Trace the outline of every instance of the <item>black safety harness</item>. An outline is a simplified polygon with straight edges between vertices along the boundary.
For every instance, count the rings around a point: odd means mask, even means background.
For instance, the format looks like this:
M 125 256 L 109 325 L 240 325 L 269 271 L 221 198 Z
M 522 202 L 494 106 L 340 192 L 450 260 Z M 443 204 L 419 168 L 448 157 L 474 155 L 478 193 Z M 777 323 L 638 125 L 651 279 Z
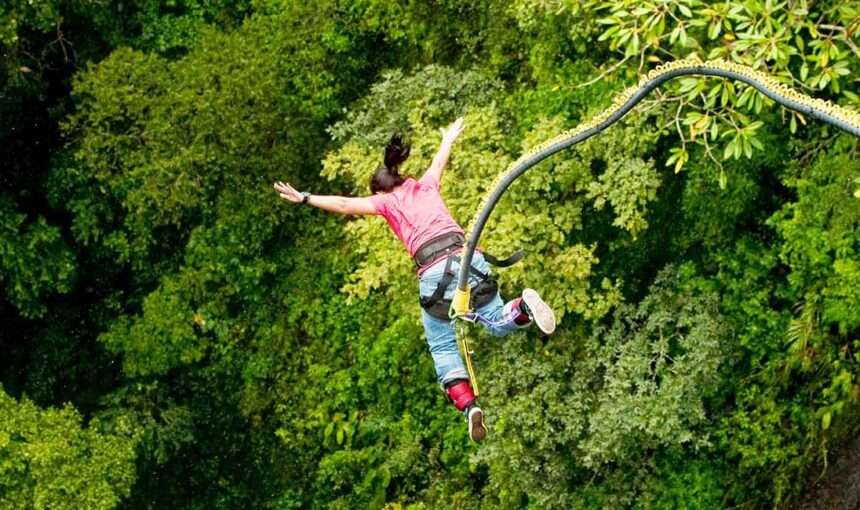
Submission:
M 433 293 L 429 296 L 420 296 L 420 303 L 422 308 L 435 318 L 442 320 L 449 320 L 449 310 L 452 300 L 443 298 L 446 291 L 456 276 L 455 272 L 451 269 L 453 262 L 460 262 L 460 257 L 454 252 L 465 245 L 465 239 L 462 233 L 453 232 L 441 235 L 423 244 L 416 252 L 413 258 L 419 269 L 431 266 L 444 256 L 446 260 L 443 275 Z M 487 274 L 470 265 L 469 272 L 477 278 L 478 282 L 471 291 L 470 306 L 473 310 L 489 303 L 498 294 L 498 284 L 491 274 Z M 499 267 L 508 267 L 522 259 L 525 254 L 520 250 L 507 258 L 501 260 L 485 252 L 483 254 L 484 258 L 489 264 Z

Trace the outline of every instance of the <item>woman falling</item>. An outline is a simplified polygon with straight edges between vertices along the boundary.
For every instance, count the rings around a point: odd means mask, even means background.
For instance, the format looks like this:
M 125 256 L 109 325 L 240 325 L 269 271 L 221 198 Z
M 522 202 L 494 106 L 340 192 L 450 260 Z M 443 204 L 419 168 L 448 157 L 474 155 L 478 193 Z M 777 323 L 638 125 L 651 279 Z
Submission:
M 442 131 L 442 142 L 430 166 L 420 179 L 402 178 L 397 171 L 409 154 L 410 148 L 395 135 L 384 151 L 384 164 L 377 169 L 370 181 L 371 196 L 357 197 L 314 195 L 296 190 L 288 183 L 278 182 L 273 185 L 280 197 L 290 202 L 305 204 L 331 212 L 355 215 L 382 215 L 416 262 L 423 323 L 438 380 L 454 406 L 466 416 L 470 438 L 480 442 L 486 434 L 482 410 L 478 405 L 457 345 L 453 323 L 445 313 L 457 283 L 455 275 L 459 266 L 459 253 L 464 243 L 464 231 L 450 214 L 440 194 L 441 179 L 453 144 L 463 129 L 463 119 L 459 118 Z M 506 303 L 501 298 L 490 276 L 488 257 L 476 250 L 472 263 L 470 285 L 476 288 L 475 316 L 494 336 L 503 336 L 517 329 L 527 327 L 533 323 L 547 335 L 554 331 L 556 322 L 553 312 L 533 289 L 525 289 L 520 297 Z

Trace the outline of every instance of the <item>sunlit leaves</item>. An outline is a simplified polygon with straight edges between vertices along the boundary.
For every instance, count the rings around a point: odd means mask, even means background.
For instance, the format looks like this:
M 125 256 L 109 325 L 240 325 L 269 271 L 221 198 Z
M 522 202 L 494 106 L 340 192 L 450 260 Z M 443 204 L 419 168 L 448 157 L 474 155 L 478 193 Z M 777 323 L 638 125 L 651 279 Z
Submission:
M 97 420 L 91 420 L 85 427 L 82 415 L 69 405 L 59 408 L 40 409 L 26 398 L 15 400 L 0 387 L 0 506 L 7 509 L 24 510 L 35 508 L 108 510 L 116 507 L 130 493 L 135 477 L 135 451 L 141 436 L 128 420 L 118 420 L 109 431 Z
M 760 151 L 764 148 L 761 142 L 755 136 L 756 130 L 763 126 L 763 122 L 759 121 L 755 121 L 735 132 L 724 132 L 721 137 L 730 139 L 728 143 L 724 146 L 723 159 L 728 159 L 732 157 L 736 159 L 740 158 L 742 154 L 748 158 L 752 156 L 752 148 L 754 147 Z
M 621 49 L 626 57 L 638 56 L 643 51 L 660 46 L 666 40 L 673 45 L 677 43 L 682 47 L 687 47 L 693 40 L 688 38 L 687 31 L 688 19 L 693 17 L 693 8 L 697 3 L 692 0 L 672 1 L 660 0 L 644 2 L 595 3 L 596 8 L 609 9 L 609 16 L 598 20 L 599 24 L 604 25 L 604 31 L 597 40 L 610 40 L 610 49 Z
M 857 292 L 849 291 L 859 282 L 856 254 L 860 249 L 860 203 L 852 195 L 852 185 L 858 170 L 858 164 L 845 156 L 821 159 L 792 184 L 798 192 L 799 201 L 786 207 L 771 220 L 785 240 L 781 253 L 783 260 L 793 268 L 789 278 L 796 286 L 807 291 L 806 301 L 820 304 L 823 321 L 837 325 L 838 332 L 845 334 L 860 325 L 860 303 Z
M 675 147 L 670 150 L 670 157 L 666 161 L 665 166 L 674 166 L 674 173 L 679 173 L 689 159 L 689 154 L 685 148 Z
M 598 20 L 603 29 L 599 39 L 626 59 L 638 56 L 638 71 L 642 72 L 642 62 L 659 61 L 686 56 L 685 48 L 693 49 L 711 58 L 722 58 L 766 70 L 789 85 L 802 88 L 805 92 L 824 91 L 834 94 L 842 94 L 848 76 L 857 74 L 857 31 L 851 28 L 857 8 L 854 4 L 841 5 L 839 11 L 822 6 L 809 6 L 806 1 L 790 5 L 769 0 L 757 0 L 753 2 L 677 2 L 667 5 L 662 2 L 636 2 L 629 0 L 619 0 L 611 2 L 594 2 L 594 6 L 609 15 Z M 706 151 L 720 154 L 721 159 L 749 157 L 762 146 L 753 133 L 757 128 L 748 129 L 751 121 L 740 113 L 740 109 L 760 115 L 764 106 L 771 106 L 772 102 L 750 87 L 742 87 L 736 92 L 731 84 L 713 84 L 697 78 L 682 78 L 678 83 L 667 86 L 678 94 L 670 99 L 710 119 L 713 134 L 710 139 L 695 138 L 701 129 L 678 133 L 685 141 L 707 146 L 712 143 L 723 146 L 716 151 L 708 147 Z M 797 128 L 796 116 L 791 114 L 790 128 L 793 133 Z M 670 104 L 667 109 L 674 113 L 675 106 Z M 676 164 L 682 158 L 674 158 L 670 164 Z
M 645 161 L 638 159 L 610 159 L 606 171 L 601 174 L 596 181 L 590 183 L 587 197 L 595 199 L 594 206 L 599 210 L 610 203 L 616 216 L 613 224 L 625 229 L 635 238 L 639 232 L 647 228 L 647 222 L 644 217 L 647 204 L 656 199 L 657 190 L 660 184 L 660 178 L 655 170 L 653 161 Z

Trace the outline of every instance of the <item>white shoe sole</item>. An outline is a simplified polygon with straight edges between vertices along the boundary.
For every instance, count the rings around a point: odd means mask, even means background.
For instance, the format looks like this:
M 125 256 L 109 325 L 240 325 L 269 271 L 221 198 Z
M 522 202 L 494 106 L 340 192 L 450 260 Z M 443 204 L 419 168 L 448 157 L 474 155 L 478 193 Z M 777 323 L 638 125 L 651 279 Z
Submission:
M 527 288 L 523 290 L 522 297 L 529 309 L 531 317 L 541 331 L 546 334 L 552 334 L 556 328 L 556 321 L 554 313 L 550 307 L 543 301 L 534 289 Z
M 469 430 L 469 435 L 472 440 L 476 442 L 482 441 L 486 435 L 486 428 L 483 421 L 483 411 L 478 407 L 474 407 L 469 412 L 468 418 Z

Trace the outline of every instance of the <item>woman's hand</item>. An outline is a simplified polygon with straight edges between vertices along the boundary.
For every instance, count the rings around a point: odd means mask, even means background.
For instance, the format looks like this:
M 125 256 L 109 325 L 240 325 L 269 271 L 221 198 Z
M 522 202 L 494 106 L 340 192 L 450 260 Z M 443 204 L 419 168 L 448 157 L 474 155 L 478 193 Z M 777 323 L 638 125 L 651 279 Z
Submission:
M 440 130 L 442 136 L 442 140 L 430 166 L 422 178 L 422 180 L 429 179 L 428 183 L 435 181 L 438 188 L 444 169 L 447 164 L 453 144 L 462 131 L 464 126 L 464 121 L 463 117 L 459 117 L 447 127 Z
M 464 125 L 464 121 L 463 117 L 459 117 L 453 122 L 445 128 L 440 130 L 442 135 L 443 142 L 453 143 L 463 130 Z
M 302 203 L 304 199 L 304 195 L 296 190 L 288 183 L 279 181 L 275 182 L 273 187 L 279 194 L 281 198 L 294 203 Z

